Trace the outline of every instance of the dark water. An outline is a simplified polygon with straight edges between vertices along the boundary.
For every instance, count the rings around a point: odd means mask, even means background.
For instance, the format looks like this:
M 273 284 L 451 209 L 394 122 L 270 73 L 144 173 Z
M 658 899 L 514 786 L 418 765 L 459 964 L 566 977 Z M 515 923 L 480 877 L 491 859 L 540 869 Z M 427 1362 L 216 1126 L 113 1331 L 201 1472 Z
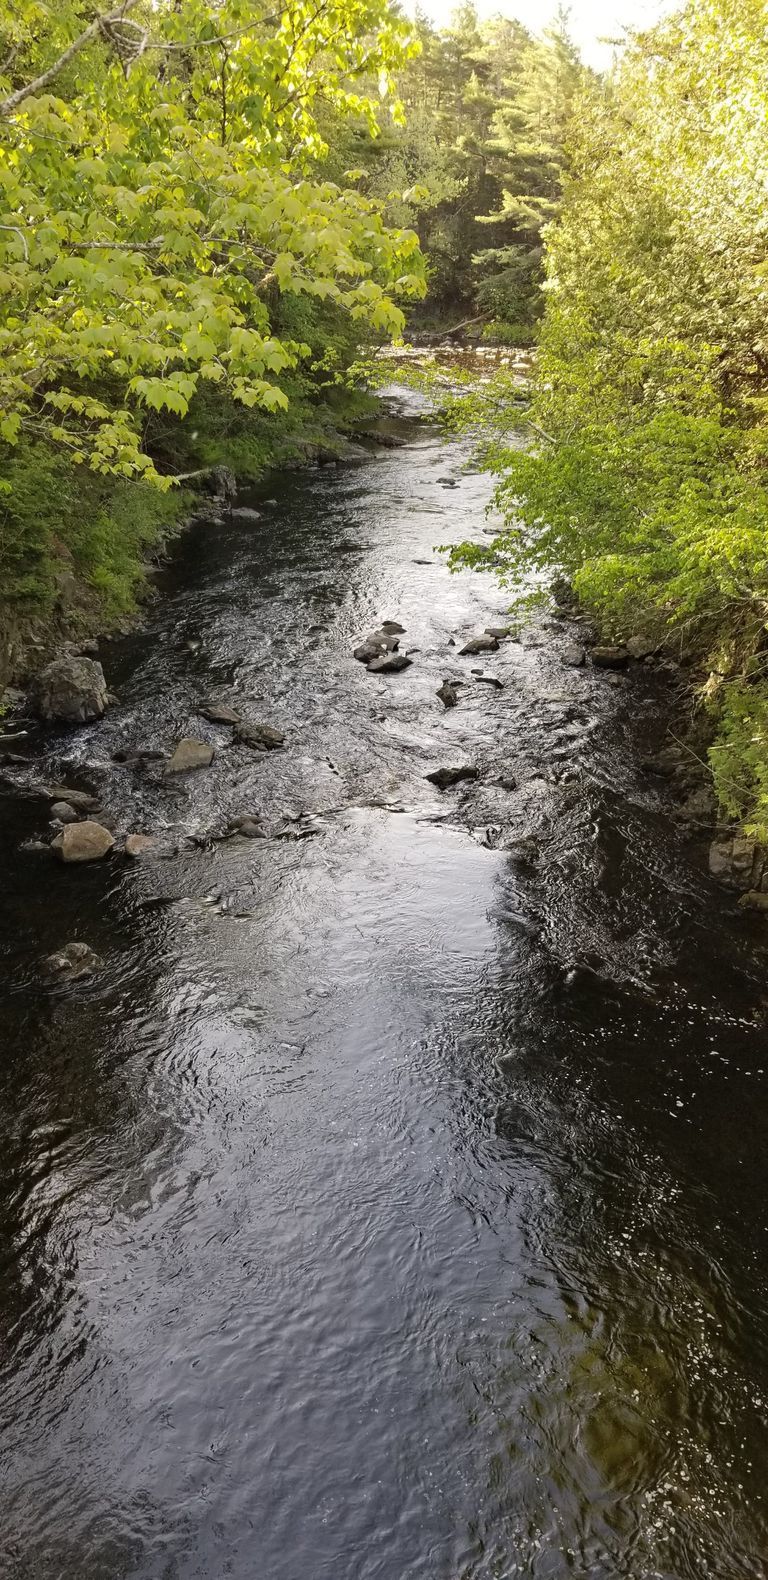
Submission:
M 506 600 L 487 574 L 450 578 L 432 546 L 458 535 L 483 534 L 487 480 L 461 473 L 461 451 L 414 425 L 406 448 L 270 485 L 261 523 L 192 530 L 180 544 L 148 631 L 109 648 L 105 663 L 122 700 L 102 726 L 54 742 L 45 773 L 96 786 L 118 827 L 161 831 L 157 857 L 75 870 L 17 850 L 20 839 L 44 828 L 44 803 L 6 797 L 2 829 L 4 996 L 0 1020 L 0 1326 L 1 1574 L 16 1580 L 488 1580 L 508 1576 L 741 1580 L 768 1574 L 768 1280 L 765 1251 L 768 1115 L 765 935 L 710 885 L 674 820 L 667 790 L 638 773 L 638 754 L 662 743 L 669 690 L 642 671 L 618 682 L 559 664 L 568 629 L 552 623 L 487 660 L 506 688 L 469 684 L 451 713 L 433 695 L 441 678 L 472 671 L 446 644 L 498 618 Z M 119 745 L 165 748 L 185 732 L 216 742 L 214 767 L 177 783 L 109 760 Z M 197 716 L 196 700 L 212 692 L 287 730 L 287 750 L 259 759 Z M 376 680 L 349 657 L 355 639 L 383 617 L 400 618 L 417 653 L 406 674 Z M 39 958 L 69 938 L 86 938 L 105 960 L 93 981 L 64 988 L 41 985 Z M 274 834 L 316 821 L 315 837 L 191 846 L 233 813 L 256 809 Z M 477 762 L 482 780 L 441 797 L 422 776 L 456 759 Z

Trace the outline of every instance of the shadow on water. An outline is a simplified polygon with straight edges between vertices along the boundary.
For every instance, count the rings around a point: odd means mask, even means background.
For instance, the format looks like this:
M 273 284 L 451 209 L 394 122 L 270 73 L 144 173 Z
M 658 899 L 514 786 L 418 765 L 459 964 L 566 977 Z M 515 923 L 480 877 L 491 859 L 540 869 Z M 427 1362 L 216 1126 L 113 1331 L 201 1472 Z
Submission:
M 567 628 L 552 622 L 487 658 L 503 690 L 478 682 L 458 640 L 501 619 L 505 598 L 487 574 L 449 578 L 434 544 L 484 531 L 487 481 L 464 469 L 461 449 L 413 422 L 397 430 L 408 442 L 357 467 L 285 478 L 248 497 L 262 520 L 193 529 L 180 543 L 145 631 L 110 645 L 104 661 L 121 701 L 100 726 L 50 741 L 40 772 L 97 788 L 118 829 L 150 828 L 162 836 L 158 857 L 71 872 L 17 847 L 44 827 L 44 802 L 7 797 L 3 821 L 0 1224 L 0 1385 L 4 1544 L 0 1573 L 13 1579 L 292 1580 L 478 1580 L 588 1576 L 593 1580 L 736 1580 L 765 1574 L 768 1381 L 765 1251 L 766 1045 L 763 936 L 710 886 L 660 790 L 636 773 L 636 754 L 663 736 L 667 692 L 644 671 L 617 681 L 560 665 Z M 286 750 L 258 759 L 197 711 L 212 692 L 286 730 Z M 350 658 L 357 637 L 387 616 L 403 622 L 413 667 L 385 681 Z M 212 769 L 170 784 L 152 761 L 115 763 L 117 749 L 164 750 L 181 734 L 203 735 L 217 750 Z M 86 938 L 105 962 L 93 980 L 66 988 L 42 986 L 39 958 L 68 938 Z M 258 810 L 273 837 L 315 818 L 316 836 L 205 844 L 205 833 L 243 809 Z M 457 759 L 478 763 L 480 780 L 441 798 L 423 775 Z M 446 676 L 465 680 L 458 708 L 443 712 L 434 691 Z

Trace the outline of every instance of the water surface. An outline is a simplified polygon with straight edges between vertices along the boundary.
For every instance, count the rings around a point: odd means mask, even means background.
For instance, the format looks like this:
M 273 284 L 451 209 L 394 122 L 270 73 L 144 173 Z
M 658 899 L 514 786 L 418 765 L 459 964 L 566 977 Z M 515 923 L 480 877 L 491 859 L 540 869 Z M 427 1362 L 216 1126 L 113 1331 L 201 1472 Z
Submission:
M 490 1580 L 494 1577 L 743 1580 L 768 1574 L 768 1333 L 765 1244 L 768 1113 L 764 933 L 702 875 L 701 851 L 682 836 L 667 789 L 639 773 L 638 756 L 663 743 L 669 687 L 641 670 L 618 680 L 560 665 L 569 628 L 552 620 L 487 660 L 503 691 L 478 682 L 450 645 L 502 618 L 507 600 L 489 574 L 450 577 L 434 545 L 486 530 L 487 479 L 462 470 L 463 451 L 412 422 L 404 449 L 373 451 L 367 464 L 273 480 L 255 497 L 261 522 L 195 527 L 179 544 L 146 631 L 104 648 L 108 678 L 121 697 L 103 725 L 51 741 L 44 775 L 97 787 L 118 828 L 160 832 L 157 857 L 75 870 L 17 849 L 46 825 L 42 801 L 4 798 L 0 1100 L 0 1443 L 3 1489 L 1 1575 L 17 1580 Z M 286 750 L 258 758 L 198 716 L 199 698 L 213 693 L 286 730 Z M 176 782 L 111 758 L 119 747 L 166 749 L 183 733 L 216 743 L 214 767 Z M 402 621 L 415 662 L 405 674 L 375 679 L 350 657 L 357 639 L 384 617 Z M 86 938 L 105 963 L 90 983 L 43 988 L 39 959 L 69 938 Z M 208 843 L 230 815 L 257 810 L 272 835 L 312 831 L 312 837 Z M 479 782 L 441 796 L 423 776 L 455 760 L 478 764 Z M 467 679 L 459 707 L 445 713 L 434 692 L 446 675 Z

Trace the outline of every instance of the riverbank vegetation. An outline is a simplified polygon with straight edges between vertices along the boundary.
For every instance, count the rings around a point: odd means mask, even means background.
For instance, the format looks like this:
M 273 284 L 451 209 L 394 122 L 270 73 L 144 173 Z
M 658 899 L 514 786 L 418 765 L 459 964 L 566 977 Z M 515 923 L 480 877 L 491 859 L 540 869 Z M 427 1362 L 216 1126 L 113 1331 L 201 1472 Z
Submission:
M 710 761 L 721 806 L 762 839 L 768 839 L 768 374 L 765 170 L 768 164 L 768 37 L 763 0 L 692 0 L 662 25 L 633 41 L 608 79 L 585 81 L 569 125 L 563 216 L 547 231 L 546 304 L 528 433 L 534 443 L 526 453 L 508 433 L 515 414 L 501 388 L 469 420 L 489 419 L 487 460 L 498 476 L 497 499 L 506 528 L 490 548 L 510 582 L 532 571 L 569 577 L 579 598 L 615 636 L 641 630 L 695 663 L 702 677 L 699 695 L 717 725 Z M 456 552 L 453 563 L 478 562 L 476 549 Z
M 404 321 L 399 305 L 423 291 L 423 264 L 415 232 L 387 222 L 352 170 L 330 173 L 328 136 L 350 121 L 374 136 L 379 120 L 400 116 L 393 75 L 414 48 L 407 25 L 380 0 L 294 0 L 273 10 L 248 0 L 127 0 L 98 12 L 88 0 L 0 2 L 0 542 L 6 624 L 72 601 L 73 582 L 110 617 L 130 603 L 147 548 L 186 507 L 174 477 L 216 460 L 234 462 L 245 477 L 344 415 L 340 386 L 362 336 L 398 333 Z

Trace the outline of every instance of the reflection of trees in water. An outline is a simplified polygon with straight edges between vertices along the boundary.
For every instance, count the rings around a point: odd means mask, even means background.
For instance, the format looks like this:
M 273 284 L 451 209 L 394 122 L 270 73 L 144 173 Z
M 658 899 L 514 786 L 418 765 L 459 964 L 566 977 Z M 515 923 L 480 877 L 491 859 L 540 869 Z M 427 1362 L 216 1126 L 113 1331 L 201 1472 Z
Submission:
M 5 1051 L 0 1072 L 0 1103 L 5 1141 L 0 1156 L 0 1242 L 3 1270 L 0 1286 L 0 1320 L 10 1348 L 54 1332 L 64 1317 L 63 1305 L 77 1304 L 77 1246 L 107 1180 L 141 1176 L 143 1161 L 162 1137 L 165 1149 L 172 1147 L 173 1125 L 170 1116 L 157 1114 L 146 1098 L 145 1075 L 152 1058 L 152 1023 L 171 944 L 167 913 L 141 911 L 132 871 L 115 884 L 114 871 L 105 867 L 77 873 L 46 865 L 45 880 L 16 847 L 17 826 L 3 862 L 7 880 L 0 924 L 6 947 L 2 971 L 10 987 L 0 1003 L 0 1040 Z M 39 972 L 40 959 L 70 938 L 86 938 L 104 962 L 104 969 L 87 982 L 68 987 L 50 984 Z
M 493 1059 L 492 1089 L 485 1091 L 491 1122 L 474 1208 L 488 1213 L 495 1237 L 510 1246 L 510 1321 L 475 1356 L 473 1382 L 483 1396 L 488 1473 L 478 1519 L 484 1546 L 536 1576 L 572 1572 L 615 1576 L 759 1573 L 768 1533 L 761 1497 L 768 1465 L 764 1430 L 768 1396 L 768 1305 L 764 1266 L 757 1256 L 763 1211 L 761 1127 L 745 1137 L 744 1118 L 754 1100 L 760 1030 L 725 1014 L 713 1035 L 712 983 L 705 954 L 685 961 L 682 991 L 666 1004 L 588 979 L 568 993 L 553 962 L 552 936 L 563 918 L 546 916 L 546 883 L 531 869 L 530 881 L 542 926 L 538 933 L 515 928 L 508 916 L 525 905 L 526 877 L 521 866 L 499 884 L 497 910 L 504 981 L 494 985 L 488 1020 L 497 1027 L 482 1051 Z M 720 935 L 718 997 L 746 1004 L 737 952 L 730 963 Z M 715 1041 L 731 1062 L 704 1061 Z M 736 1176 L 754 1189 L 733 1192 Z

